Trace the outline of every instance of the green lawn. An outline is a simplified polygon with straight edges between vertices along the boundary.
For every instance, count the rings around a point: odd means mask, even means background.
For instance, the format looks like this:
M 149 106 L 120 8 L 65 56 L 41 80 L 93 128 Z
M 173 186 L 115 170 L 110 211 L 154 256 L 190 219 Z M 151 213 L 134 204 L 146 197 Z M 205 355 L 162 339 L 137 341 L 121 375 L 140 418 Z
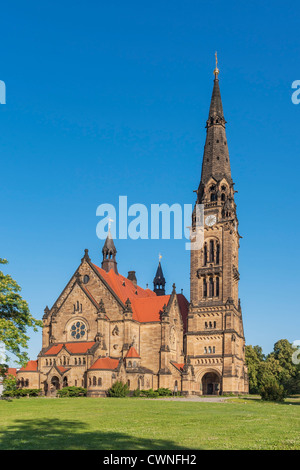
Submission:
M 9 402 L 0 399 L 0 449 L 81 449 L 128 450 L 225 449 L 300 449 L 300 399 L 288 400 L 283 404 L 264 403 L 257 399 L 231 399 L 223 403 L 213 403 L 153 400 L 130 398 L 121 399 L 113 398 L 74 398 L 58 399 L 36 398 L 20 398 Z

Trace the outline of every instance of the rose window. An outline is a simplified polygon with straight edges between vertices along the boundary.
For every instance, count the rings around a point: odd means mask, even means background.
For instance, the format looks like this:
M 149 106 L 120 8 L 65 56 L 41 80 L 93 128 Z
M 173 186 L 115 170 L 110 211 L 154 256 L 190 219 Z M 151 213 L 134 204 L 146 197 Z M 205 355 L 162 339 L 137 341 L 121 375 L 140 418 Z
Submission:
M 86 327 L 84 323 L 80 321 L 76 321 L 71 327 L 71 337 L 77 340 L 83 338 L 86 334 Z

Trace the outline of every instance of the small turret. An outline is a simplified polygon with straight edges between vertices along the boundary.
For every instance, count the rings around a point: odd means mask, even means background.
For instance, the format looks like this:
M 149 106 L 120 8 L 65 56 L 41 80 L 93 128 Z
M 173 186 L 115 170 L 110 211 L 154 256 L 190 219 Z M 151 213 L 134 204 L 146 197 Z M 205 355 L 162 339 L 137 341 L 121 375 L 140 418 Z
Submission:
M 154 287 L 154 292 L 159 296 L 165 295 L 165 286 L 166 282 L 163 273 L 160 260 L 161 258 L 161 256 L 159 256 L 159 262 L 155 277 L 153 281 Z
M 109 231 L 104 245 L 102 249 L 103 258 L 102 265 L 102 269 L 103 269 L 107 272 L 108 272 L 112 269 L 116 274 L 118 274 L 116 258 L 116 255 L 117 251 L 114 244 L 110 229 L 109 230 Z

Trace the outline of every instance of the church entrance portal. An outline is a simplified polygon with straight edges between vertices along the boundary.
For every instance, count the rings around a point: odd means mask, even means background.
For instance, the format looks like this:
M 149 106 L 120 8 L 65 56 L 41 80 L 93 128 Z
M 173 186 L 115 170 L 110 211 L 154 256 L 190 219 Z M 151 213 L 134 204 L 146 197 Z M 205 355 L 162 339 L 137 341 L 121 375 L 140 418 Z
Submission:
M 211 372 L 205 374 L 202 379 L 202 391 L 203 395 L 218 395 L 221 393 L 220 386 L 220 377 L 215 373 Z

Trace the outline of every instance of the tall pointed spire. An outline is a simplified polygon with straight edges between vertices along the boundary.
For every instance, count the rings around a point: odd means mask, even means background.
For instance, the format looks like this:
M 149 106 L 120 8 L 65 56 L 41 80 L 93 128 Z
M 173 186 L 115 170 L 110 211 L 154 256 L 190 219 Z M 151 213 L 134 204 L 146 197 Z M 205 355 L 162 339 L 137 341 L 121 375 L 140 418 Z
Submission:
M 231 173 L 228 148 L 225 127 L 226 121 L 224 117 L 222 102 L 219 83 L 219 72 L 217 58 L 216 56 L 216 67 L 214 71 L 215 77 L 208 118 L 206 125 L 207 132 L 203 158 L 201 181 L 199 190 L 200 199 L 203 193 L 203 187 L 212 176 L 217 181 L 224 177 L 231 183 Z
M 117 251 L 115 247 L 111 233 L 110 228 L 109 229 L 108 234 L 103 247 L 102 250 L 103 258 L 102 265 L 102 269 L 103 269 L 107 272 L 109 272 L 112 268 L 116 274 L 118 274 L 116 258 L 116 255 Z
M 166 282 L 164 277 L 161 265 L 161 255 L 159 255 L 159 262 L 155 277 L 153 281 L 154 287 L 154 291 L 158 296 L 165 295 L 165 286 Z

